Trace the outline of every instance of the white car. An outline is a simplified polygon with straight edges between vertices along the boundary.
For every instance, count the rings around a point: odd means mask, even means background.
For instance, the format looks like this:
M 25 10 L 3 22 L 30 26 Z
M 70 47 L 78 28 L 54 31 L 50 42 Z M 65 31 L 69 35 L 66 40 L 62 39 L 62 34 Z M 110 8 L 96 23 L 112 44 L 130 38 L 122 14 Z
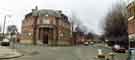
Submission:
M 116 49 L 120 49 L 120 45 L 114 45 L 115 50 Z
M 3 42 L 9 42 L 9 39 L 5 39 L 7 38 L 3 39 Z
M 119 45 L 113 45 L 115 46 L 111 49 L 115 52 L 125 53 L 126 52 L 126 48 L 123 47 Z
M 93 45 L 94 43 L 95 42 L 91 42 L 89 43 Z
M 9 46 L 10 44 L 10 40 L 6 38 L 5 38 L 1 41 L 1 45 L 4 46 Z
M 89 45 L 89 42 L 85 41 L 87 42 L 84 42 L 84 45 L 87 46 Z

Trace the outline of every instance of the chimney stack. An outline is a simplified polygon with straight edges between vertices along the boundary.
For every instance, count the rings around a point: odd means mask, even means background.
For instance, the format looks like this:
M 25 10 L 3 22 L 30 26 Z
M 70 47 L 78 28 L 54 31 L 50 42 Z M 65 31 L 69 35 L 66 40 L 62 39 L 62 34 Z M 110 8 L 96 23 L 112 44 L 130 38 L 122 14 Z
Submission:
M 38 10 L 38 6 L 35 6 L 35 9 L 32 9 L 32 13 L 34 11 L 36 11 Z

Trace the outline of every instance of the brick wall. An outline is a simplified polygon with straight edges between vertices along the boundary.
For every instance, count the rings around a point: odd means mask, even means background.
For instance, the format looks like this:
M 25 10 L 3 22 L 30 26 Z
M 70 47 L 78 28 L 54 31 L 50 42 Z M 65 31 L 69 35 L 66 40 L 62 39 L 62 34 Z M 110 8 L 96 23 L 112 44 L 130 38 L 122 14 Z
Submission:
M 33 27 L 34 17 L 30 16 L 26 18 L 25 18 L 22 23 L 22 36 L 21 34 L 22 38 L 21 40 L 24 40 L 21 42 L 30 42 L 28 43 L 32 42 L 33 32 Z M 41 25 L 42 27 L 45 26 L 43 21 L 41 21 L 47 19 L 51 22 L 50 23 L 49 25 L 54 26 L 54 37 L 52 38 L 56 39 L 56 32 L 57 32 L 55 28 L 56 26 L 57 28 L 56 21 L 56 17 L 52 16 L 48 16 L 47 18 L 44 16 L 39 16 L 38 18 L 37 25 L 38 23 L 37 30 L 37 35 L 36 36 L 38 41 L 39 39 L 39 34 L 38 30 L 39 32 L 38 27 L 39 29 Z M 65 21 L 64 23 L 64 20 L 59 20 L 60 24 L 58 26 L 58 30 L 62 32 L 61 33 L 68 32 L 69 32 L 69 36 L 62 37 L 64 39 L 61 40 L 60 38 L 59 41 L 61 42 L 63 42 L 59 44 L 71 44 L 69 42 L 71 35 L 70 36 L 71 31 L 71 27 L 69 23 L 68 25 Z M 32 34 L 27 34 L 30 33 Z M 59 32 L 59 34 L 60 36 L 60 34 Z M 59 36 L 59 38 L 61 37 Z

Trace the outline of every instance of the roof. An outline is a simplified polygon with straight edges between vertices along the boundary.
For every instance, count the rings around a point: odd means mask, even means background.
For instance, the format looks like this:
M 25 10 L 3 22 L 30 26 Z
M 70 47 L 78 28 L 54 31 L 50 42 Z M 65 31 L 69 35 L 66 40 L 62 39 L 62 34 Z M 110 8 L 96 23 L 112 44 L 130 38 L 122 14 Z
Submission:
M 66 21 L 69 25 L 71 23 L 68 21 L 68 17 L 64 14 L 61 14 L 62 20 L 64 20 L 65 23 Z
M 128 9 L 134 6 L 135 6 L 135 2 L 130 2 L 127 6 Z
M 38 16 L 36 15 L 41 16 L 47 16 L 45 15 L 52 16 L 61 17 L 60 13 L 54 10 L 46 9 L 41 9 L 43 10 L 38 10 L 37 13 L 34 13 L 34 11 L 32 15 L 32 12 L 31 12 L 25 15 L 26 17 L 29 16 L 35 15 Z
M 39 16 L 46 16 L 46 15 L 50 16 L 61 17 L 62 19 L 62 21 L 63 19 L 65 23 L 66 21 L 69 25 L 71 23 L 68 21 L 68 17 L 64 14 L 56 10 L 44 9 L 40 10 L 38 10 L 36 14 L 33 12 L 33 15 L 32 12 L 29 13 L 25 15 L 25 17 L 30 16 L 34 16 L 32 15 L 36 16 L 38 15 Z

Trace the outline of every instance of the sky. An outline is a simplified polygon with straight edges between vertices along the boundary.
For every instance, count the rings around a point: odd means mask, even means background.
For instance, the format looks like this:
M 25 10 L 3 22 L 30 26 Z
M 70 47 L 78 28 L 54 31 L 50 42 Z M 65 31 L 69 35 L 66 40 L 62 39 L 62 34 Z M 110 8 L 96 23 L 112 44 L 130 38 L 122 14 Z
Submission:
M 114 4 L 119 1 L 117 0 L 0 0 L 0 25 L 3 26 L 4 15 L 5 16 L 7 16 L 6 21 L 6 26 L 11 25 L 17 25 L 17 27 L 20 33 L 21 31 L 21 25 L 23 18 L 24 20 L 24 15 L 32 11 L 30 10 L 32 9 L 37 5 L 39 9 L 49 9 L 60 10 L 64 11 L 64 13 L 70 17 L 73 15 L 77 16 L 77 17 L 80 21 L 82 25 L 86 26 L 88 30 L 89 31 L 99 34 L 102 32 L 103 32 L 102 25 L 102 23 L 101 23 L 104 19 L 105 16 L 109 10 L 112 6 L 112 4 Z

